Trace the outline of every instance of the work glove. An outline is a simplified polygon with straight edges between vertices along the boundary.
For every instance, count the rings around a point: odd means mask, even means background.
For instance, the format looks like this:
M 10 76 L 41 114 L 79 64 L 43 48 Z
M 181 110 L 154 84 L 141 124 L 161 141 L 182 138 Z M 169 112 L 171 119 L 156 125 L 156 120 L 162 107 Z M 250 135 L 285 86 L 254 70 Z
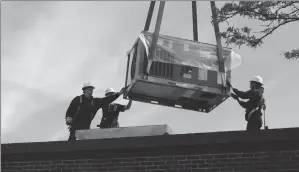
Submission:
M 233 88 L 233 87 L 230 81 L 227 80 L 227 83 L 228 87 Z
M 234 91 L 232 92 L 237 92 L 239 90 L 235 88 L 231 89 Z
M 127 87 L 123 87 L 119 92 L 120 95 L 122 95 L 125 91 Z
M 263 105 L 262 108 L 264 110 L 266 110 L 266 105 Z
M 70 117 L 66 117 L 66 125 L 70 125 L 72 122 L 72 118 Z
M 231 92 L 231 97 L 236 100 L 240 100 L 239 99 L 236 94 L 232 93 Z

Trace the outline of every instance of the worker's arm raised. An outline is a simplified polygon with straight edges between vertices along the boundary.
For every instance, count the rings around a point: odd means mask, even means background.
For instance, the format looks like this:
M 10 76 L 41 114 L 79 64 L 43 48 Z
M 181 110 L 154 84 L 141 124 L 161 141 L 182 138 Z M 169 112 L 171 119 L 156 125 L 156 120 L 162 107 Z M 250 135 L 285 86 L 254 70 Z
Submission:
M 130 109 L 132 104 L 132 100 L 129 100 L 128 104 L 124 106 L 125 111 L 126 110 L 129 110 Z
M 249 99 L 251 97 L 252 91 L 242 92 L 244 91 L 239 91 L 238 89 L 234 88 L 233 87 L 233 92 L 239 97 L 243 99 Z
M 233 93 L 231 93 L 231 97 L 236 100 L 238 101 L 238 102 L 242 107 L 246 109 L 247 107 L 247 106 L 246 102 L 239 100 L 238 96 Z
M 254 89 L 247 92 L 247 93 L 250 100 L 246 102 L 240 101 L 239 102 L 239 103 L 242 107 L 247 109 L 247 108 L 251 109 L 256 107 L 258 105 L 255 103 L 261 102 L 259 101 L 263 98 L 262 94 L 263 93 L 258 90 Z
M 250 95 L 250 93 L 248 90 L 247 92 L 239 91 L 238 89 L 234 88 L 230 81 L 227 81 L 227 86 L 228 84 L 229 88 L 231 88 L 236 95 L 236 96 L 241 98 L 244 99 L 249 99 Z
M 129 100 L 129 103 L 126 105 L 118 105 L 118 110 L 122 112 L 123 112 L 130 109 L 132 104 L 132 100 Z
M 121 95 L 124 93 L 125 88 L 123 88 L 117 93 L 116 93 L 113 95 L 102 98 L 94 98 L 96 107 L 100 108 L 104 105 L 107 105 L 111 103 L 117 99 Z
M 245 109 L 247 109 L 247 102 L 246 102 L 239 100 L 238 103 L 241 104 L 239 105 Z

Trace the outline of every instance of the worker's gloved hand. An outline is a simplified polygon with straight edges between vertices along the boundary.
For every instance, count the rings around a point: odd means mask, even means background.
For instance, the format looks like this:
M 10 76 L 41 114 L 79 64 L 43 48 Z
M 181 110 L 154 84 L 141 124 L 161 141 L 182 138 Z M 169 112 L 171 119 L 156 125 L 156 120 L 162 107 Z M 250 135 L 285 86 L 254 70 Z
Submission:
M 232 85 L 230 81 L 228 79 L 227 82 L 228 87 L 232 88 Z
M 120 96 L 121 95 L 125 92 L 126 88 L 127 87 L 123 87 L 119 92 Z
M 236 88 L 232 88 L 233 92 L 237 92 L 238 90 Z
M 124 90 L 124 94 L 128 95 L 129 90 L 127 88 L 129 87 L 126 87 L 125 92 Z
M 266 105 L 263 105 L 262 108 L 264 110 L 266 110 Z
M 72 122 L 72 118 L 71 117 L 67 117 L 66 120 L 66 125 L 70 125 Z
M 240 99 L 237 97 L 238 96 L 233 93 L 231 93 L 231 97 L 236 100 Z

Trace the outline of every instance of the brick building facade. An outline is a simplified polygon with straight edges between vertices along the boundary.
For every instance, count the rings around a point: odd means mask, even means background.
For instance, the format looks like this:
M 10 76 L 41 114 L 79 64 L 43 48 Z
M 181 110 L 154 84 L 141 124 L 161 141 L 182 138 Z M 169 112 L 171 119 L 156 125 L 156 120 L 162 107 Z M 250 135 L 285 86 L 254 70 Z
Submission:
M 122 172 L 126 172 L 147 171 L 152 172 L 156 171 L 161 172 L 166 171 L 173 172 L 271 172 L 299 172 L 299 128 L 289 128 L 287 129 L 278 129 L 266 130 L 254 133 L 250 133 L 245 131 L 239 131 L 208 133 L 186 134 L 162 136 L 155 136 L 128 138 L 121 138 L 94 140 L 82 140 L 69 142 L 65 141 L 55 142 L 27 143 L 1 144 L 1 171 L 8 172 L 28 171 L 33 172 L 105 172 L 109 171 Z

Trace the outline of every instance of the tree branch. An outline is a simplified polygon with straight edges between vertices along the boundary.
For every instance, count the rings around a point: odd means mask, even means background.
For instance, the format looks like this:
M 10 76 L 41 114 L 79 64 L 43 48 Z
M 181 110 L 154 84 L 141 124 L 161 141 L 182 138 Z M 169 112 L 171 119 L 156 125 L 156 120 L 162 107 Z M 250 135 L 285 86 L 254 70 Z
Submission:
M 291 1 L 290 3 L 283 5 L 275 11 L 275 14 L 278 15 L 278 11 L 285 8 L 292 6 L 297 3 L 299 3 L 299 2 L 295 1 Z
M 257 42 L 255 46 L 254 44 L 254 48 L 261 40 L 262 42 L 262 38 L 263 39 L 274 32 L 275 30 L 284 25 L 288 23 L 294 22 L 295 21 L 299 21 L 299 19 L 294 19 L 296 20 L 292 20 L 286 21 L 282 23 L 281 23 L 274 27 L 267 33 L 263 36 L 257 39 Z
M 295 49 L 287 52 L 284 52 L 284 55 L 286 59 L 290 60 L 299 59 L 299 49 Z
M 290 1 L 292 2 L 284 1 L 268 1 L 264 2 L 248 1 L 241 1 L 237 3 L 234 2 L 230 3 L 226 3 L 221 9 L 217 9 L 217 14 L 218 14 L 216 22 L 220 23 L 224 22 L 228 22 L 229 19 L 239 15 L 239 16 L 250 19 L 256 19 L 266 23 L 262 31 L 256 32 L 261 34 L 258 38 L 254 35 L 255 31 L 251 35 L 251 28 L 247 27 L 239 28 L 235 28 L 231 26 L 226 29 L 226 31 L 221 33 L 221 35 L 225 40 L 227 44 L 232 44 L 239 45 L 239 47 L 244 44 L 249 47 L 255 48 L 263 43 L 264 39 L 273 33 L 282 26 L 299 20 L 299 6 L 298 8 L 299 1 Z M 295 50 L 292 50 L 284 53 L 285 58 L 290 59 L 290 58 L 297 59 L 299 58 L 299 49 Z M 289 10 L 287 11 L 283 9 Z
M 291 4 L 287 4 L 283 6 L 278 9 L 273 13 L 268 13 L 272 11 L 268 11 L 270 10 L 262 12 L 261 8 L 267 4 L 265 3 L 269 3 L 270 2 L 266 2 L 258 6 L 249 8 L 245 8 L 241 5 L 237 6 L 233 3 L 229 3 L 219 10 L 218 11 L 220 19 L 218 21 L 219 23 L 228 20 L 228 19 L 233 17 L 238 14 L 245 17 L 251 18 L 253 17 L 263 21 L 272 20 L 292 19 L 298 19 L 299 17 L 289 16 L 283 16 L 277 12 L 283 8 L 286 8 L 291 6 L 299 2 L 292 2 Z M 298 11 L 296 10 L 290 13 L 291 14 Z M 277 2 L 280 3 L 282 2 Z M 255 11 L 258 10 L 260 11 Z

